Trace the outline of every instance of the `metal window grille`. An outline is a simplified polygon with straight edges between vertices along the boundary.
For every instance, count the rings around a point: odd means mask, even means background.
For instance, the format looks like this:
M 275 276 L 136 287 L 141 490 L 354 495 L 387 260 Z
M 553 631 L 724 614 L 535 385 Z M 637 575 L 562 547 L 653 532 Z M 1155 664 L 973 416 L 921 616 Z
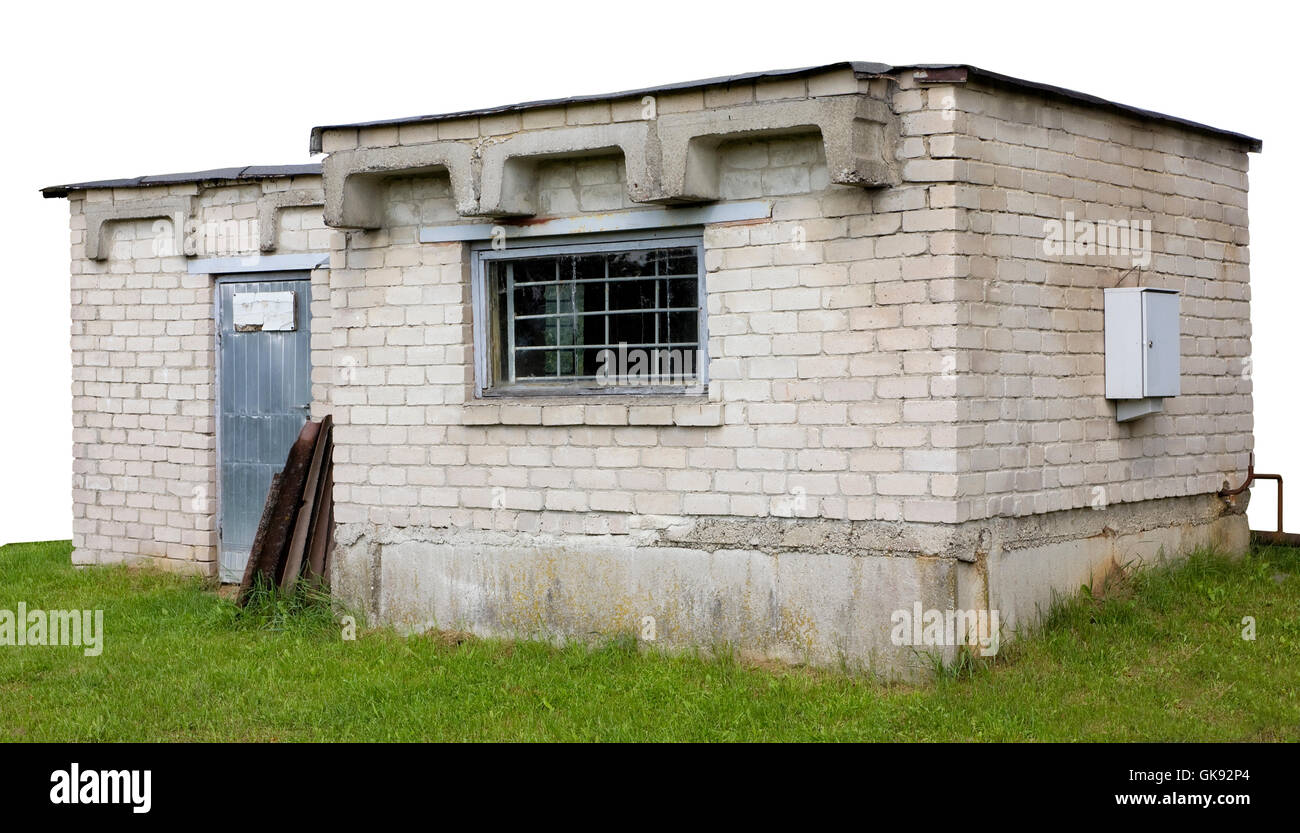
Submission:
M 480 251 L 484 303 L 478 320 L 485 323 L 483 337 L 475 340 L 488 354 L 479 369 L 489 378 L 479 380 L 483 389 L 551 392 L 600 390 L 611 392 L 701 387 L 706 359 L 702 246 L 698 238 L 681 240 L 656 240 L 522 249 L 516 252 Z

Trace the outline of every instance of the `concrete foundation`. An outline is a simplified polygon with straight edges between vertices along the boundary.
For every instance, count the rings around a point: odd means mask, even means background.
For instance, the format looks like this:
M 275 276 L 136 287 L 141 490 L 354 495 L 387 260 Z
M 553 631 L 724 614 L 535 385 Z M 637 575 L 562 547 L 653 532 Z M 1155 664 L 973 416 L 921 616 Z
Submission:
M 656 529 L 609 536 L 545 535 L 349 524 L 340 529 L 333 584 L 344 602 L 365 611 L 371 624 L 390 624 L 410 633 L 435 628 L 462 630 L 485 636 L 562 641 L 631 633 L 670 649 L 726 646 L 748 656 L 870 671 L 887 676 L 912 676 L 929 664 L 921 655 L 934 652 L 950 657 L 957 648 L 897 645 L 890 634 L 895 610 L 997 610 L 1002 640 L 1039 621 L 1057 595 L 1071 595 L 1121 565 L 1153 564 L 1205 547 L 1241 554 L 1249 544 L 1243 509 L 1207 495 L 954 525 L 776 519 L 684 521 Z

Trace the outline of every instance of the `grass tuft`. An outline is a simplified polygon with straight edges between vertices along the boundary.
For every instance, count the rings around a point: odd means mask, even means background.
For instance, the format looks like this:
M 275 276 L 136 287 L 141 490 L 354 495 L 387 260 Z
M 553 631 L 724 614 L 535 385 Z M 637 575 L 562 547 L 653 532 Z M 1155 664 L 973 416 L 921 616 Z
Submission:
M 339 628 L 333 603 L 328 591 L 313 585 L 304 584 L 296 588 L 293 593 L 285 594 L 274 584 L 267 583 L 259 577 L 250 590 L 245 604 L 241 607 L 232 600 L 220 599 L 214 610 L 214 619 L 232 629 L 242 628 L 278 632 L 294 632 L 304 634 L 338 634 Z

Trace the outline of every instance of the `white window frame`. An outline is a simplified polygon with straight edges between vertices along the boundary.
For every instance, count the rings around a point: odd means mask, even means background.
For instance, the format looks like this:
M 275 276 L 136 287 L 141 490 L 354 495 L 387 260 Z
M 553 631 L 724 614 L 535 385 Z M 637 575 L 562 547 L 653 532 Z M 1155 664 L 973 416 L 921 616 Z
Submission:
M 571 235 L 560 238 L 538 238 L 510 241 L 504 248 L 496 249 L 489 240 L 471 245 L 471 278 L 476 398 L 544 396 L 617 395 L 666 395 L 699 394 L 707 391 L 708 354 L 707 300 L 702 229 L 691 231 L 675 229 L 612 235 Z M 695 247 L 697 254 L 698 286 L 697 290 L 698 318 L 697 382 L 689 385 L 599 386 L 577 382 L 566 384 L 529 383 L 509 385 L 492 380 L 492 350 L 498 346 L 488 344 L 487 316 L 488 312 L 487 264 L 493 261 L 508 260 L 524 257 L 543 257 L 645 249 Z

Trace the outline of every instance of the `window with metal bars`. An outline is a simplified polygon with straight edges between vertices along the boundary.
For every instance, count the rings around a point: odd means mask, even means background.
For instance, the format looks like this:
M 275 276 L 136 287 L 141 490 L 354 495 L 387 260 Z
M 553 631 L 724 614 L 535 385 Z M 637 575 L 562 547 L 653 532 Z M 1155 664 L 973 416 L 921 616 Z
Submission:
M 702 247 L 699 237 L 482 251 L 478 253 L 481 292 L 476 304 L 480 324 L 476 339 L 486 360 L 478 363 L 482 392 L 560 393 L 565 392 L 661 392 L 702 388 L 704 382 L 705 336 Z

